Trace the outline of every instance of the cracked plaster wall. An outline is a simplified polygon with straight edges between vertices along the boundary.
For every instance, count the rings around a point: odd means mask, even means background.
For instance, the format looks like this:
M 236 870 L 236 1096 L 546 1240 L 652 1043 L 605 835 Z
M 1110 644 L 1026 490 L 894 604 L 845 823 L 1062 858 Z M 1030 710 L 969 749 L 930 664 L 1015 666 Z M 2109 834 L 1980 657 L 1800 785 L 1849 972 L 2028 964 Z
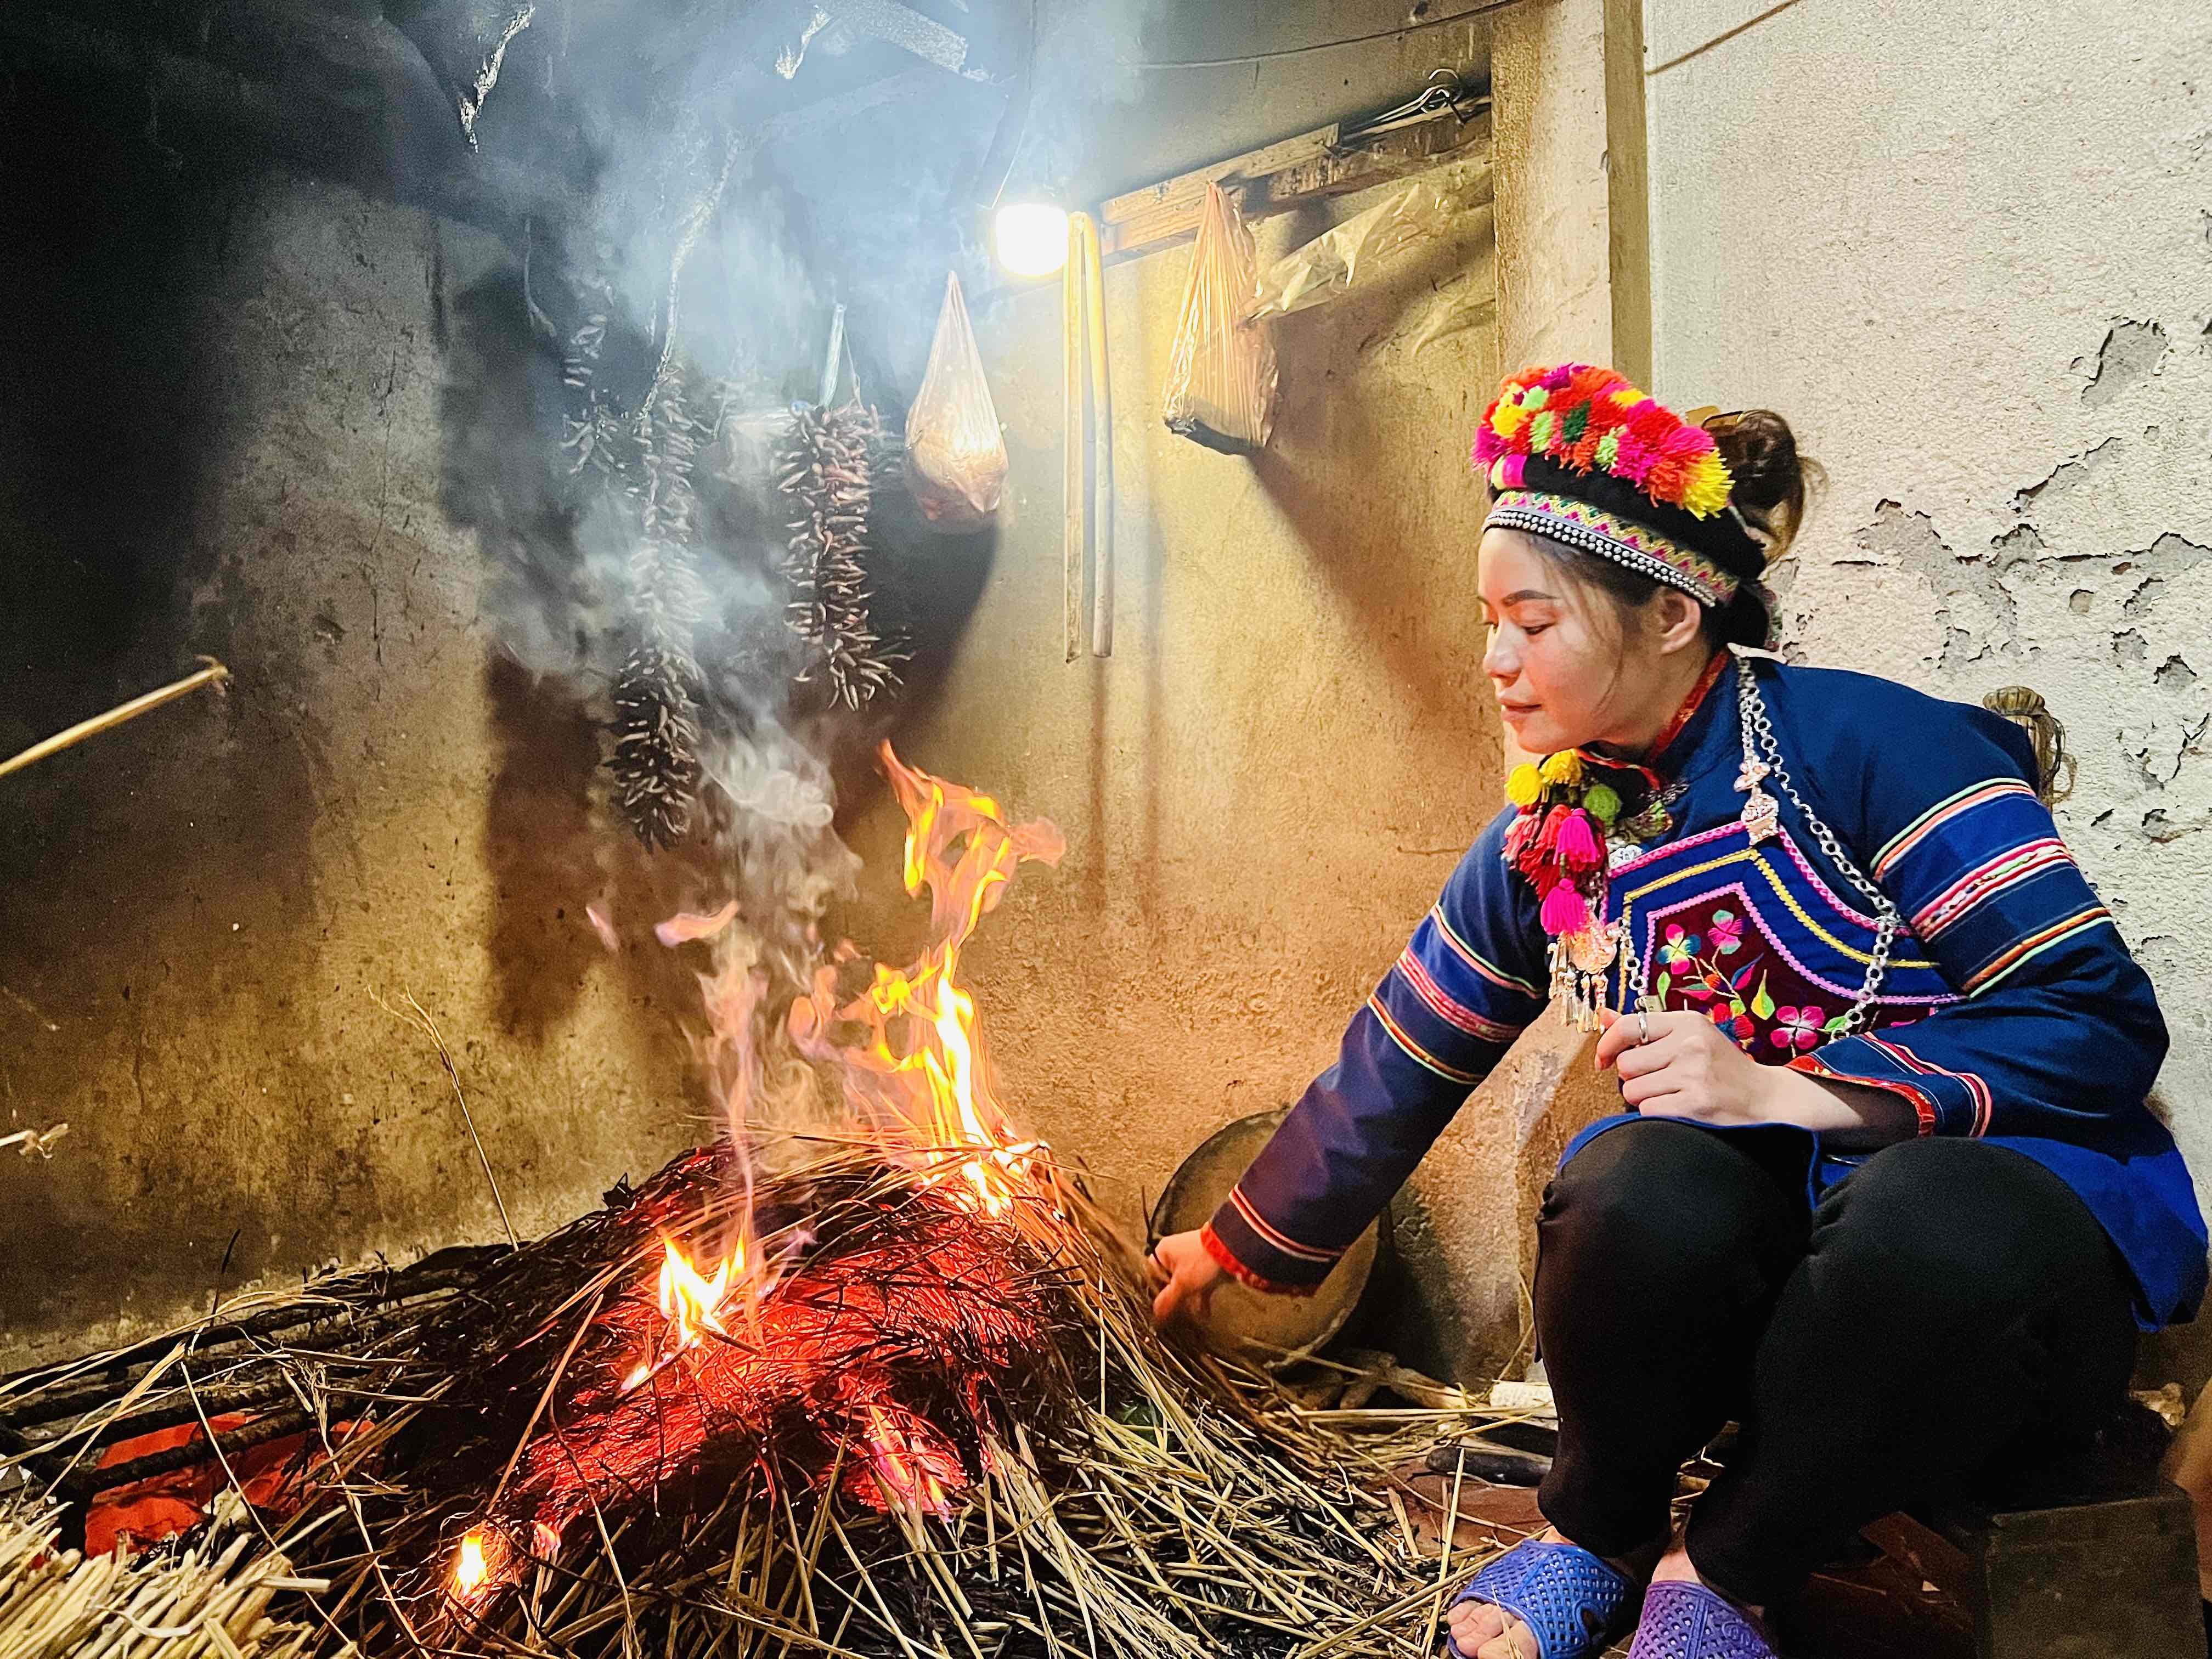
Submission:
M 2158 1091 L 2205 1190 L 2212 1194 L 2212 1024 L 2203 966 L 2212 941 L 2212 36 L 2198 0 L 2158 0 L 2130 8 L 1987 8 L 1960 0 L 1830 0 L 1766 13 L 1765 0 L 1676 0 L 1646 9 L 1657 393 L 1682 404 L 1767 404 L 1784 412 L 1832 476 L 1826 497 L 1782 580 L 1791 652 L 1809 661 L 1877 672 L 1963 700 L 2012 682 L 2035 686 L 2065 721 L 2079 771 L 2060 826 L 2160 987 L 2175 1043 Z M 2195 1378 L 2212 1370 L 2212 1328 L 2166 1340 L 2163 1363 Z

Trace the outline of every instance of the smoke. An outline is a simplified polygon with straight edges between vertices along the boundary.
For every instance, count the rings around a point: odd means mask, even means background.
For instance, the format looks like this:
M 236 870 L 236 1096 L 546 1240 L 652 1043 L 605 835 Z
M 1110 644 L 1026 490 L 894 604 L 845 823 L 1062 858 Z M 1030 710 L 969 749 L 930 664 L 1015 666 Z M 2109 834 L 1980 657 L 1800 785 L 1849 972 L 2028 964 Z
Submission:
M 1082 133 L 1105 102 L 1133 97 L 1145 6 L 1059 3 L 965 9 L 974 34 L 959 74 L 924 70 L 830 3 L 650 8 L 625 0 L 544 0 L 519 33 L 511 6 L 475 0 L 469 14 L 506 53 L 496 85 L 472 107 L 472 137 L 484 152 L 558 173 L 576 187 L 571 211 L 524 231 L 519 269 L 470 295 L 465 361 L 447 401 L 447 508 L 481 532 L 491 566 L 483 605 L 500 649 L 530 672 L 543 695 L 580 700 L 607 728 L 601 834 L 675 845 L 696 888 L 682 902 L 709 916 L 734 900 L 735 918 L 708 939 L 698 1060 L 734 1139 L 760 1127 L 820 1127 L 833 1109 L 778 1018 L 829 958 L 823 918 L 854 886 L 859 861 L 836 835 L 832 764 L 872 745 L 894 715 L 888 692 L 853 710 L 827 705 L 815 647 L 788 625 L 785 552 L 796 504 L 773 476 L 795 403 L 819 400 L 827 367 L 836 396 L 875 404 L 896 433 L 926 357 L 947 269 L 984 278 L 981 211 L 1008 174 L 1054 185 L 1073 176 Z M 919 519 L 882 500 L 865 550 L 878 603 L 916 585 Z M 578 894 L 605 936 L 641 924 L 602 895 Z M 922 92 L 870 104 L 869 66 Z M 904 618 L 878 612 L 866 620 L 894 652 Z M 473 37 L 449 76 L 458 88 L 480 64 Z M 844 306 L 848 346 L 829 358 L 832 314 Z

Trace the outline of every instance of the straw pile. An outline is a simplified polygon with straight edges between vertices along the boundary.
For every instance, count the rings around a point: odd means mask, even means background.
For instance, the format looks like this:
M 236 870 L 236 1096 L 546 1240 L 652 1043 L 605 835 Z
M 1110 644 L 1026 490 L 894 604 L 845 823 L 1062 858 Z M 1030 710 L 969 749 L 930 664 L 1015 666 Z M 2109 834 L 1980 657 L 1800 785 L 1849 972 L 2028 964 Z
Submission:
M 337 1656 L 351 1650 L 312 1623 L 270 1616 L 275 1598 L 327 1590 L 327 1581 L 295 1577 L 283 1553 L 264 1548 L 260 1539 L 241 1534 L 217 1553 L 212 1543 L 128 1559 L 114 1554 L 90 1558 L 58 1546 L 64 1522 L 58 1504 L 19 1493 L 13 1500 L 0 1500 L 0 1659 L 302 1659 L 310 1653 Z
M 283 1384 L 286 1419 L 312 1424 L 281 1499 L 212 1566 L 194 1555 L 189 1570 L 229 1585 L 205 1604 L 261 1615 L 276 1589 L 298 1598 L 277 1652 L 635 1656 L 828 1655 L 838 1659 L 1216 1659 L 1220 1654 L 1349 1659 L 1426 1652 L 1448 1589 L 1475 1565 L 1422 1548 L 1389 1470 L 1469 1418 L 1453 1409 L 1306 1412 L 1268 1381 L 1164 1346 L 1151 1328 L 1137 1262 L 1062 1172 L 1038 1170 L 1035 1195 L 997 1218 L 950 1204 L 941 1182 L 853 1145 L 757 1188 L 753 1260 L 781 1273 L 752 1320 L 737 1319 L 627 1393 L 609 1382 L 649 1358 L 635 1316 L 666 1245 L 725 1237 L 735 1206 L 721 1153 L 696 1152 L 572 1227 L 500 1257 L 394 1333 L 361 1280 L 348 1281 L 353 1324 L 325 1322 L 314 1347 L 274 1341 L 204 1366 L 187 1333 L 122 1396 L 40 1439 L 45 1466 L 112 1424 L 251 1376 Z M 923 1231 L 930 1262 L 969 1261 L 928 1287 L 944 1303 L 926 1330 L 877 1297 L 850 1330 L 823 1324 L 823 1311 L 857 1291 L 835 1265 L 906 1227 Z M 87 1363 L 0 1390 L 0 1416 L 48 1388 L 86 1388 Z M 377 1380 L 343 1349 L 346 1328 L 366 1333 Z M 827 1346 L 833 1361 L 778 1380 L 776 1366 Z M 641 1420 L 663 1425 L 660 1452 L 639 1458 Z M 1010 1349 L 975 1337 L 994 1321 L 1020 1340 Z M 815 1313 L 775 1313 L 788 1297 Z

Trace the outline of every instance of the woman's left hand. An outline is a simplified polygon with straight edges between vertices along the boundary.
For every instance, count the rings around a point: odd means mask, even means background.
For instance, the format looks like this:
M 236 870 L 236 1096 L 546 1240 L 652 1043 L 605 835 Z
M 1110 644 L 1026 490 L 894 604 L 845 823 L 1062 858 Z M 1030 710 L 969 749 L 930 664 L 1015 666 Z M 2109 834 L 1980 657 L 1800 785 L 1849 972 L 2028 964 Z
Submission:
M 1605 1027 L 1596 1048 L 1597 1065 L 1619 1069 L 1623 1098 L 1644 1115 L 1691 1119 L 1718 1126 L 1794 1121 L 1784 1107 L 1787 1091 L 1777 1080 L 1800 1081 L 1795 1073 L 1757 1062 L 1703 1013 L 1687 1012 L 1611 1013 L 1601 1015 Z

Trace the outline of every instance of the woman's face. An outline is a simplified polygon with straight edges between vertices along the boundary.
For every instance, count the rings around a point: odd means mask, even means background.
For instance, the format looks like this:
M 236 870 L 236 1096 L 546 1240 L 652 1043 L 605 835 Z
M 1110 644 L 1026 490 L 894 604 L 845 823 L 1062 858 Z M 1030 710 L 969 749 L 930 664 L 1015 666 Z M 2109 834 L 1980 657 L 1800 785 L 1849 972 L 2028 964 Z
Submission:
M 1669 655 L 1661 628 L 1639 627 L 1644 617 L 1620 616 L 1610 598 L 1571 578 L 1543 556 L 1529 532 L 1496 527 L 1486 530 L 1479 550 L 1479 591 L 1489 636 L 1482 666 L 1492 683 L 1507 729 L 1522 750 L 1538 755 L 1603 741 L 1631 747 L 1649 740 L 1673 707 L 1652 714 Z

